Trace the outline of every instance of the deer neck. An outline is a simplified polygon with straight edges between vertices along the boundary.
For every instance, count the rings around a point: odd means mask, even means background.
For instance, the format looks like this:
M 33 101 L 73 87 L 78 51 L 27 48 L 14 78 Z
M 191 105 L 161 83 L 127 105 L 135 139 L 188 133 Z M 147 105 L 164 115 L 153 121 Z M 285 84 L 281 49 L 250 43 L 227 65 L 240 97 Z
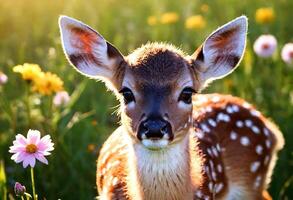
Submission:
M 142 199 L 158 199 L 162 200 L 166 199 L 170 200 L 185 199 L 192 199 L 192 193 L 194 186 L 198 181 L 194 181 L 194 177 L 200 177 L 200 163 L 197 163 L 198 167 L 193 166 L 193 163 L 190 158 L 194 154 L 190 149 L 190 134 L 187 135 L 181 142 L 171 145 L 167 148 L 159 151 L 153 151 L 146 148 L 141 143 L 133 143 L 133 160 L 129 160 L 129 172 L 132 173 L 132 179 L 134 176 L 138 184 L 135 184 L 141 195 Z

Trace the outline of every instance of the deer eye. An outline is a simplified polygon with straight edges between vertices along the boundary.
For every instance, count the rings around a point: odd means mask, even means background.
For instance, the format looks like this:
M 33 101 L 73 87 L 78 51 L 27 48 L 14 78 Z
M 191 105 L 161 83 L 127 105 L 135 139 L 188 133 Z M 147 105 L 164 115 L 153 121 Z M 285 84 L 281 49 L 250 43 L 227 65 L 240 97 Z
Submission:
M 192 101 L 192 97 L 193 93 L 197 92 L 192 88 L 190 87 L 185 87 L 187 88 L 184 88 L 179 97 L 178 101 L 182 101 L 187 104 L 191 104 Z
M 125 87 L 125 88 L 122 89 L 118 92 L 121 93 L 123 95 L 124 99 L 124 103 L 127 104 L 133 101 L 135 102 L 135 99 L 133 94 L 131 90 L 130 89 Z

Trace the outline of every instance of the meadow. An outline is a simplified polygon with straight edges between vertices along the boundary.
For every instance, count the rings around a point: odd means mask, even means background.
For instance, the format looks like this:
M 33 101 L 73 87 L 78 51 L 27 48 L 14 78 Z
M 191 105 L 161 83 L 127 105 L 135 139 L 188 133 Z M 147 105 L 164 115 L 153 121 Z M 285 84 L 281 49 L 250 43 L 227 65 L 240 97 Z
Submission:
M 274 199 L 293 199 L 293 63 L 284 62 L 281 52 L 284 45 L 293 41 L 293 0 L 247 0 L 243 1 L 231 0 L 163 0 L 159 1 L 151 0 L 140 1 L 132 0 L 119 1 L 115 0 L 45 0 L 41 1 L 31 0 L 0 0 L 0 76 L 7 76 L 0 81 L 0 199 L 18 199 L 13 190 L 16 181 L 26 186 L 27 190 L 31 192 L 30 171 L 11 160 L 10 146 L 18 133 L 26 135 L 29 129 L 39 130 L 42 135 L 50 134 L 55 148 L 48 157 L 48 166 L 37 162 L 35 169 L 36 190 L 40 199 L 94 199 L 97 195 L 95 183 L 96 160 L 100 147 L 112 131 L 118 126 L 119 118 L 116 113 L 118 102 L 102 83 L 87 79 L 78 73 L 68 64 L 62 51 L 57 18 L 62 14 L 76 18 L 96 29 L 125 55 L 148 41 L 161 41 L 174 44 L 189 54 L 193 53 L 196 49 L 213 30 L 232 19 L 243 14 L 249 18 L 248 41 L 245 55 L 239 67 L 229 76 L 212 84 L 203 93 L 217 92 L 241 97 L 253 104 L 266 116 L 278 124 L 285 137 L 285 147 L 280 153 L 269 190 Z M 38 64 L 42 71 L 54 73 L 53 79 L 60 87 L 51 92 L 31 87 L 32 83 L 24 79 L 14 67 L 25 63 Z M 256 53 L 253 48 L 254 43 L 259 36 L 264 34 L 274 35 L 277 41 L 276 50 L 269 56 L 264 58 Z M 55 93 L 62 90 L 67 91 L 70 97 L 61 104 L 54 101 Z

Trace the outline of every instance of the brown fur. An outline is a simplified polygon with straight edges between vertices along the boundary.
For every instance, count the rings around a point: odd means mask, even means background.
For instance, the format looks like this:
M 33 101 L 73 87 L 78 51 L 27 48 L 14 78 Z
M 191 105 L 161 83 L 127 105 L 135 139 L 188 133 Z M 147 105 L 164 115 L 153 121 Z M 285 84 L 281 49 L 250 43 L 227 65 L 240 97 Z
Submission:
M 194 106 L 194 126 L 196 132 L 205 132 L 204 138 L 195 137 L 191 138 L 192 144 L 189 150 L 191 152 L 195 151 L 198 153 L 191 153 L 190 161 L 185 161 L 191 163 L 199 157 L 205 158 L 197 161 L 196 165 L 202 166 L 202 174 L 197 174 L 194 180 L 194 199 L 203 199 L 207 196 L 211 199 L 226 199 L 231 187 L 235 184 L 243 189 L 241 198 L 254 200 L 269 199 L 269 195 L 266 191 L 267 183 L 265 183 L 268 178 L 269 163 L 274 161 L 269 161 L 265 163 L 265 156 L 272 156 L 282 147 L 283 143 L 282 137 L 275 126 L 267 125 L 271 124 L 262 114 L 258 118 L 250 113 L 255 110 L 251 105 L 249 108 L 243 107 L 246 103 L 241 99 L 227 95 L 212 94 L 208 95 L 196 95 L 193 102 Z M 100 193 L 105 186 L 113 192 L 108 193 L 114 196 L 121 195 L 121 199 L 128 199 L 128 187 L 123 183 L 127 182 L 127 160 L 129 160 L 129 152 L 132 150 L 127 148 L 127 140 L 124 140 L 123 131 L 120 131 L 113 134 L 105 143 L 98 161 L 97 182 Z M 240 120 L 244 121 L 248 119 L 253 120 L 254 125 L 260 129 L 267 128 L 269 131 L 269 136 L 265 136 L 262 131 L 258 135 L 248 128 L 239 128 L 235 126 L 236 121 Z M 208 120 L 213 118 L 216 122 L 217 117 L 220 113 L 229 114 L 232 120 L 228 122 L 218 122 L 216 128 L 209 125 Z M 120 165 L 116 167 L 110 168 L 106 175 L 101 179 L 102 170 L 116 160 L 122 161 Z M 262 164 L 256 172 L 250 172 L 250 164 L 258 159 Z M 248 147 L 242 146 L 239 141 L 240 136 L 248 136 L 251 142 Z M 224 188 L 217 193 L 210 190 L 210 182 L 214 185 L 222 183 Z M 119 183 L 122 187 L 116 189 L 110 184 L 113 177 L 119 177 Z M 254 149 L 257 144 L 263 145 L 264 151 L 263 155 L 258 155 Z M 228 106 L 239 106 L 239 111 L 232 114 L 227 113 Z M 217 148 L 218 144 L 222 150 L 218 151 L 219 156 L 215 157 L 214 152 L 210 153 L 208 149 Z M 236 131 L 238 135 L 238 139 L 233 142 L 230 138 L 231 131 Z M 257 176 L 261 176 L 260 187 L 254 188 L 255 181 Z M 212 160 L 215 171 L 216 181 L 211 174 L 212 168 L 209 160 Z M 272 143 L 270 148 L 266 148 L 265 140 L 269 138 Z M 209 134 L 200 126 L 205 123 L 210 129 Z M 217 171 L 217 165 L 222 165 L 222 172 Z M 195 195 L 199 192 L 202 194 L 202 198 Z M 213 102 L 214 97 L 218 98 L 218 102 Z M 200 100 L 203 98 L 207 99 L 204 101 Z M 206 110 L 210 107 L 211 111 Z M 203 179 L 199 178 L 203 175 Z M 117 146 L 122 148 L 116 148 Z

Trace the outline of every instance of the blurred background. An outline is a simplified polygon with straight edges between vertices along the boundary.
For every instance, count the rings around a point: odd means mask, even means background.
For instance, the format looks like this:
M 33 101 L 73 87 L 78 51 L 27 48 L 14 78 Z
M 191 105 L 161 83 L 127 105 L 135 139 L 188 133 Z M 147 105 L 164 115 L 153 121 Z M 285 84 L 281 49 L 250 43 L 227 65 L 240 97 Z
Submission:
M 129 0 L 120 1 L 116 0 L 70 0 L 15 0 L 11 1 L 0 0 L 0 199 L 16 199 L 13 190 L 14 182 L 19 181 L 30 190 L 30 171 L 10 159 L 11 155 L 8 150 L 17 133 L 26 135 L 29 128 L 40 130 L 43 135 L 50 133 L 56 148 L 48 158 L 49 165 L 37 163 L 35 169 L 36 189 L 40 199 L 93 199 L 97 196 L 95 180 L 96 161 L 99 150 L 104 141 L 118 125 L 119 118 L 116 113 L 118 102 L 102 83 L 87 79 L 76 72 L 67 62 L 61 48 L 58 26 L 58 17 L 62 14 L 79 19 L 96 29 L 125 55 L 148 41 L 162 41 L 175 44 L 189 54 L 193 53 L 196 49 L 213 30 L 232 19 L 243 14 L 249 17 L 249 28 L 247 48 L 243 61 L 235 72 L 222 80 L 214 82 L 204 93 L 216 92 L 235 95 L 244 98 L 279 125 L 284 135 L 286 145 L 280 153 L 269 190 L 274 199 L 293 199 L 293 67 L 292 63 L 293 51 L 283 49 L 284 45 L 293 41 L 293 0 L 247 0 L 243 1 L 233 0 L 184 0 L 178 1 L 162 0 L 158 1 L 152 0 L 145 1 Z M 31 77 L 25 77 L 24 67 L 28 70 L 30 75 L 35 76 L 33 70 L 46 72 L 42 80 L 54 84 L 52 88 L 44 88 Z M 272 34 L 274 39 L 263 39 L 259 48 L 253 44 L 262 34 Z

